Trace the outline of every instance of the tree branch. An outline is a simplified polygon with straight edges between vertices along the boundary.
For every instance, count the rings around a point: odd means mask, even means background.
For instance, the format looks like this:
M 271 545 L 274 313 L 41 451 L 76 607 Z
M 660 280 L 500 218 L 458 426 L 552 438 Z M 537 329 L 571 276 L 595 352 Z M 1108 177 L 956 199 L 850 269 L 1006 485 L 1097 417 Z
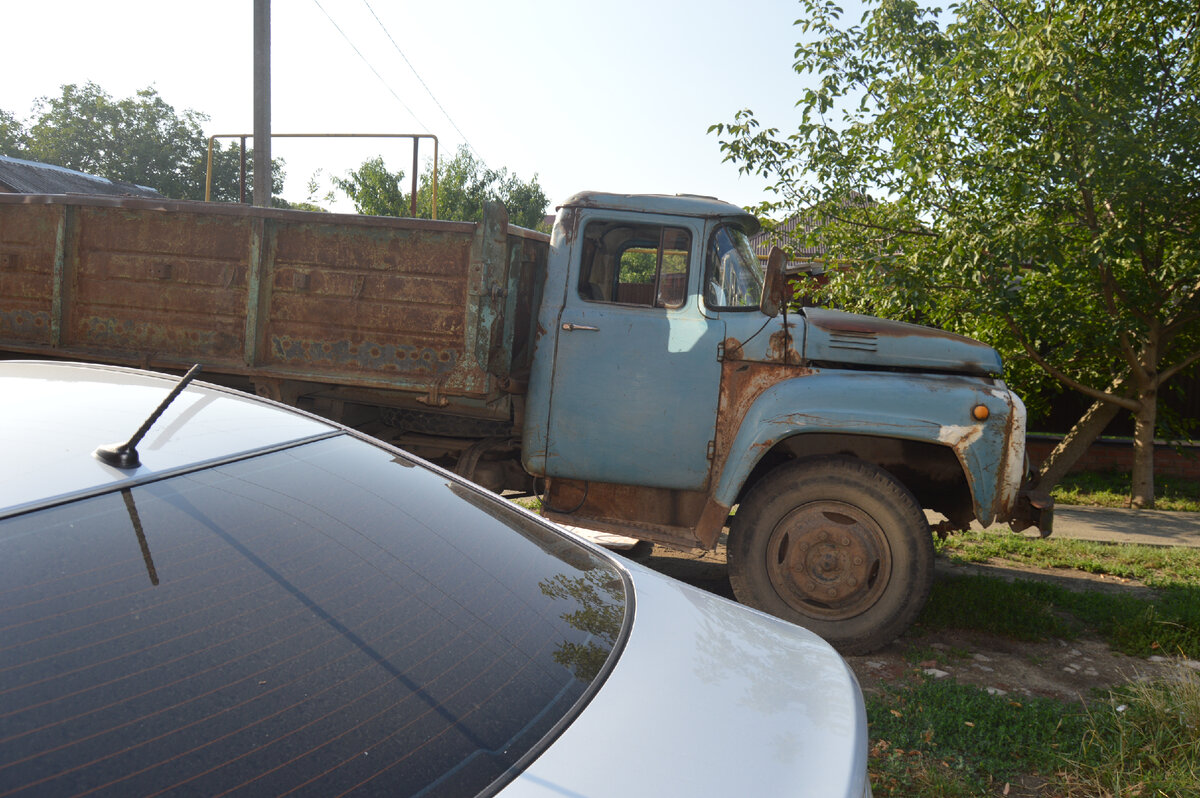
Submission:
M 1181 304 L 1186 306 L 1200 298 L 1200 281 L 1198 281 L 1186 290 L 1186 294 L 1183 298 Z M 1192 278 L 1189 276 L 1181 276 L 1180 278 L 1169 285 L 1166 290 L 1169 295 L 1184 290 L 1183 286 Z
M 1188 314 L 1180 314 L 1163 326 L 1163 335 L 1172 337 L 1180 331 L 1195 323 L 1200 320 L 1200 309 L 1199 311 Z
M 879 230 L 887 233 L 896 234 L 916 235 L 937 238 L 941 237 L 939 233 L 927 230 L 913 230 L 895 227 L 891 227 L 864 222 L 855 221 L 841 217 L 834 213 L 827 211 L 821 211 L 824 215 L 839 222 L 857 227 Z
M 1197 351 L 1178 363 L 1163 371 L 1159 372 L 1154 382 L 1154 388 L 1160 386 L 1176 374 L 1185 369 L 1195 362 L 1200 361 L 1200 351 Z
M 1058 381 L 1067 386 L 1095 400 L 1113 403 L 1132 411 L 1137 411 L 1140 407 L 1140 403 L 1136 400 L 1114 395 L 1088 386 L 1070 377 L 1046 361 L 1027 340 L 1009 314 L 1001 314 L 1004 321 L 1032 360 Z
M 989 2 L 988 5 L 1006 25 L 1010 31 L 1016 31 L 1016 26 L 1004 12 L 996 3 Z
M 1147 375 L 1127 334 L 1124 330 L 1119 330 L 1118 339 L 1122 353 L 1135 378 L 1139 376 L 1143 378 L 1139 382 L 1144 382 Z M 1097 265 L 1101 279 L 1101 292 L 1104 303 L 1110 314 L 1114 319 L 1118 317 L 1117 305 L 1112 293 L 1111 276 L 1107 269 L 1102 265 Z M 1142 316 L 1129 308 L 1130 312 L 1149 324 L 1153 323 L 1153 319 Z
M 1179 304 L 1179 313 L 1173 318 L 1167 320 L 1163 328 L 1163 334 L 1171 338 L 1182 329 L 1197 321 L 1200 317 L 1200 282 L 1197 282 L 1187 293 L 1187 294 Z M 1182 283 L 1178 281 L 1172 285 L 1171 294 Z

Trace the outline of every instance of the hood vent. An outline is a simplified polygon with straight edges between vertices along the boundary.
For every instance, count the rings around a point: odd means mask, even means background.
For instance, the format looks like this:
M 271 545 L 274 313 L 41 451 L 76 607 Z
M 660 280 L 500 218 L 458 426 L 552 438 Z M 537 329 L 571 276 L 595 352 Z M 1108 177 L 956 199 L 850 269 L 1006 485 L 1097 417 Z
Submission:
M 871 332 L 861 332 L 845 330 L 830 332 L 829 339 L 829 348 L 865 352 L 875 352 L 877 348 L 877 335 Z
M 804 344 L 804 357 L 809 362 L 858 368 L 885 369 L 996 376 L 1002 375 L 1002 365 L 997 351 L 980 342 L 932 328 L 820 308 L 804 308 L 803 313 L 807 323 Z

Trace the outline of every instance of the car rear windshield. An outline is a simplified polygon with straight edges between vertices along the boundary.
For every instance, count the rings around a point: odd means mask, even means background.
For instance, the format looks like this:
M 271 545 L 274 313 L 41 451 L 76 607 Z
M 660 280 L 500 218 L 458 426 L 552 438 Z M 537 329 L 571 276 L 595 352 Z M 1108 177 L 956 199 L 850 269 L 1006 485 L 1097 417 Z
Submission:
M 623 576 L 611 563 L 500 503 L 381 448 L 343 436 L 10 518 L 0 524 L 0 790 L 12 794 L 264 794 L 472 795 L 499 785 L 545 744 L 595 688 L 620 641 L 628 613 Z

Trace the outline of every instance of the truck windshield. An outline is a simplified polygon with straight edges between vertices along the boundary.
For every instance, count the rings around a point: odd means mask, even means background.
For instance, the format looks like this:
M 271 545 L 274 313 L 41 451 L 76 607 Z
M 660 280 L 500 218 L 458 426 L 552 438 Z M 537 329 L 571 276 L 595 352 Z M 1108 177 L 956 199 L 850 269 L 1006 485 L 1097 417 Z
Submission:
M 714 232 L 708 243 L 706 262 L 704 298 L 707 306 L 714 309 L 729 310 L 758 309 L 761 298 L 764 280 L 763 267 L 755 254 L 747 236 L 740 228 L 724 224 Z

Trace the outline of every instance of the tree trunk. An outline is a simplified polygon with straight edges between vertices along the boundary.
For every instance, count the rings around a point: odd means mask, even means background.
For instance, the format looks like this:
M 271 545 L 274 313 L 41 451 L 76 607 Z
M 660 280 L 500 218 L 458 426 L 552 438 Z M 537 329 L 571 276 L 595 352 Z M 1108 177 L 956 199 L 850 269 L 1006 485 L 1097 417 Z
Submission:
M 1130 506 L 1139 509 L 1152 509 L 1155 505 L 1154 464 L 1155 436 L 1157 405 L 1157 388 L 1151 388 L 1140 393 L 1141 409 L 1135 414 L 1134 451 Z
M 1048 492 L 1063 479 L 1070 470 L 1122 408 L 1112 402 L 1095 401 L 1073 426 L 1038 469 L 1035 488 L 1040 491 Z
M 1038 469 L 1035 488 L 1048 493 L 1061 481 L 1122 408 L 1117 403 L 1096 400 L 1073 426 Z M 1129 396 L 1128 374 L 1124 374 L 1113 379 L 1105 392 L 1111 395 L 1125 397 Z

